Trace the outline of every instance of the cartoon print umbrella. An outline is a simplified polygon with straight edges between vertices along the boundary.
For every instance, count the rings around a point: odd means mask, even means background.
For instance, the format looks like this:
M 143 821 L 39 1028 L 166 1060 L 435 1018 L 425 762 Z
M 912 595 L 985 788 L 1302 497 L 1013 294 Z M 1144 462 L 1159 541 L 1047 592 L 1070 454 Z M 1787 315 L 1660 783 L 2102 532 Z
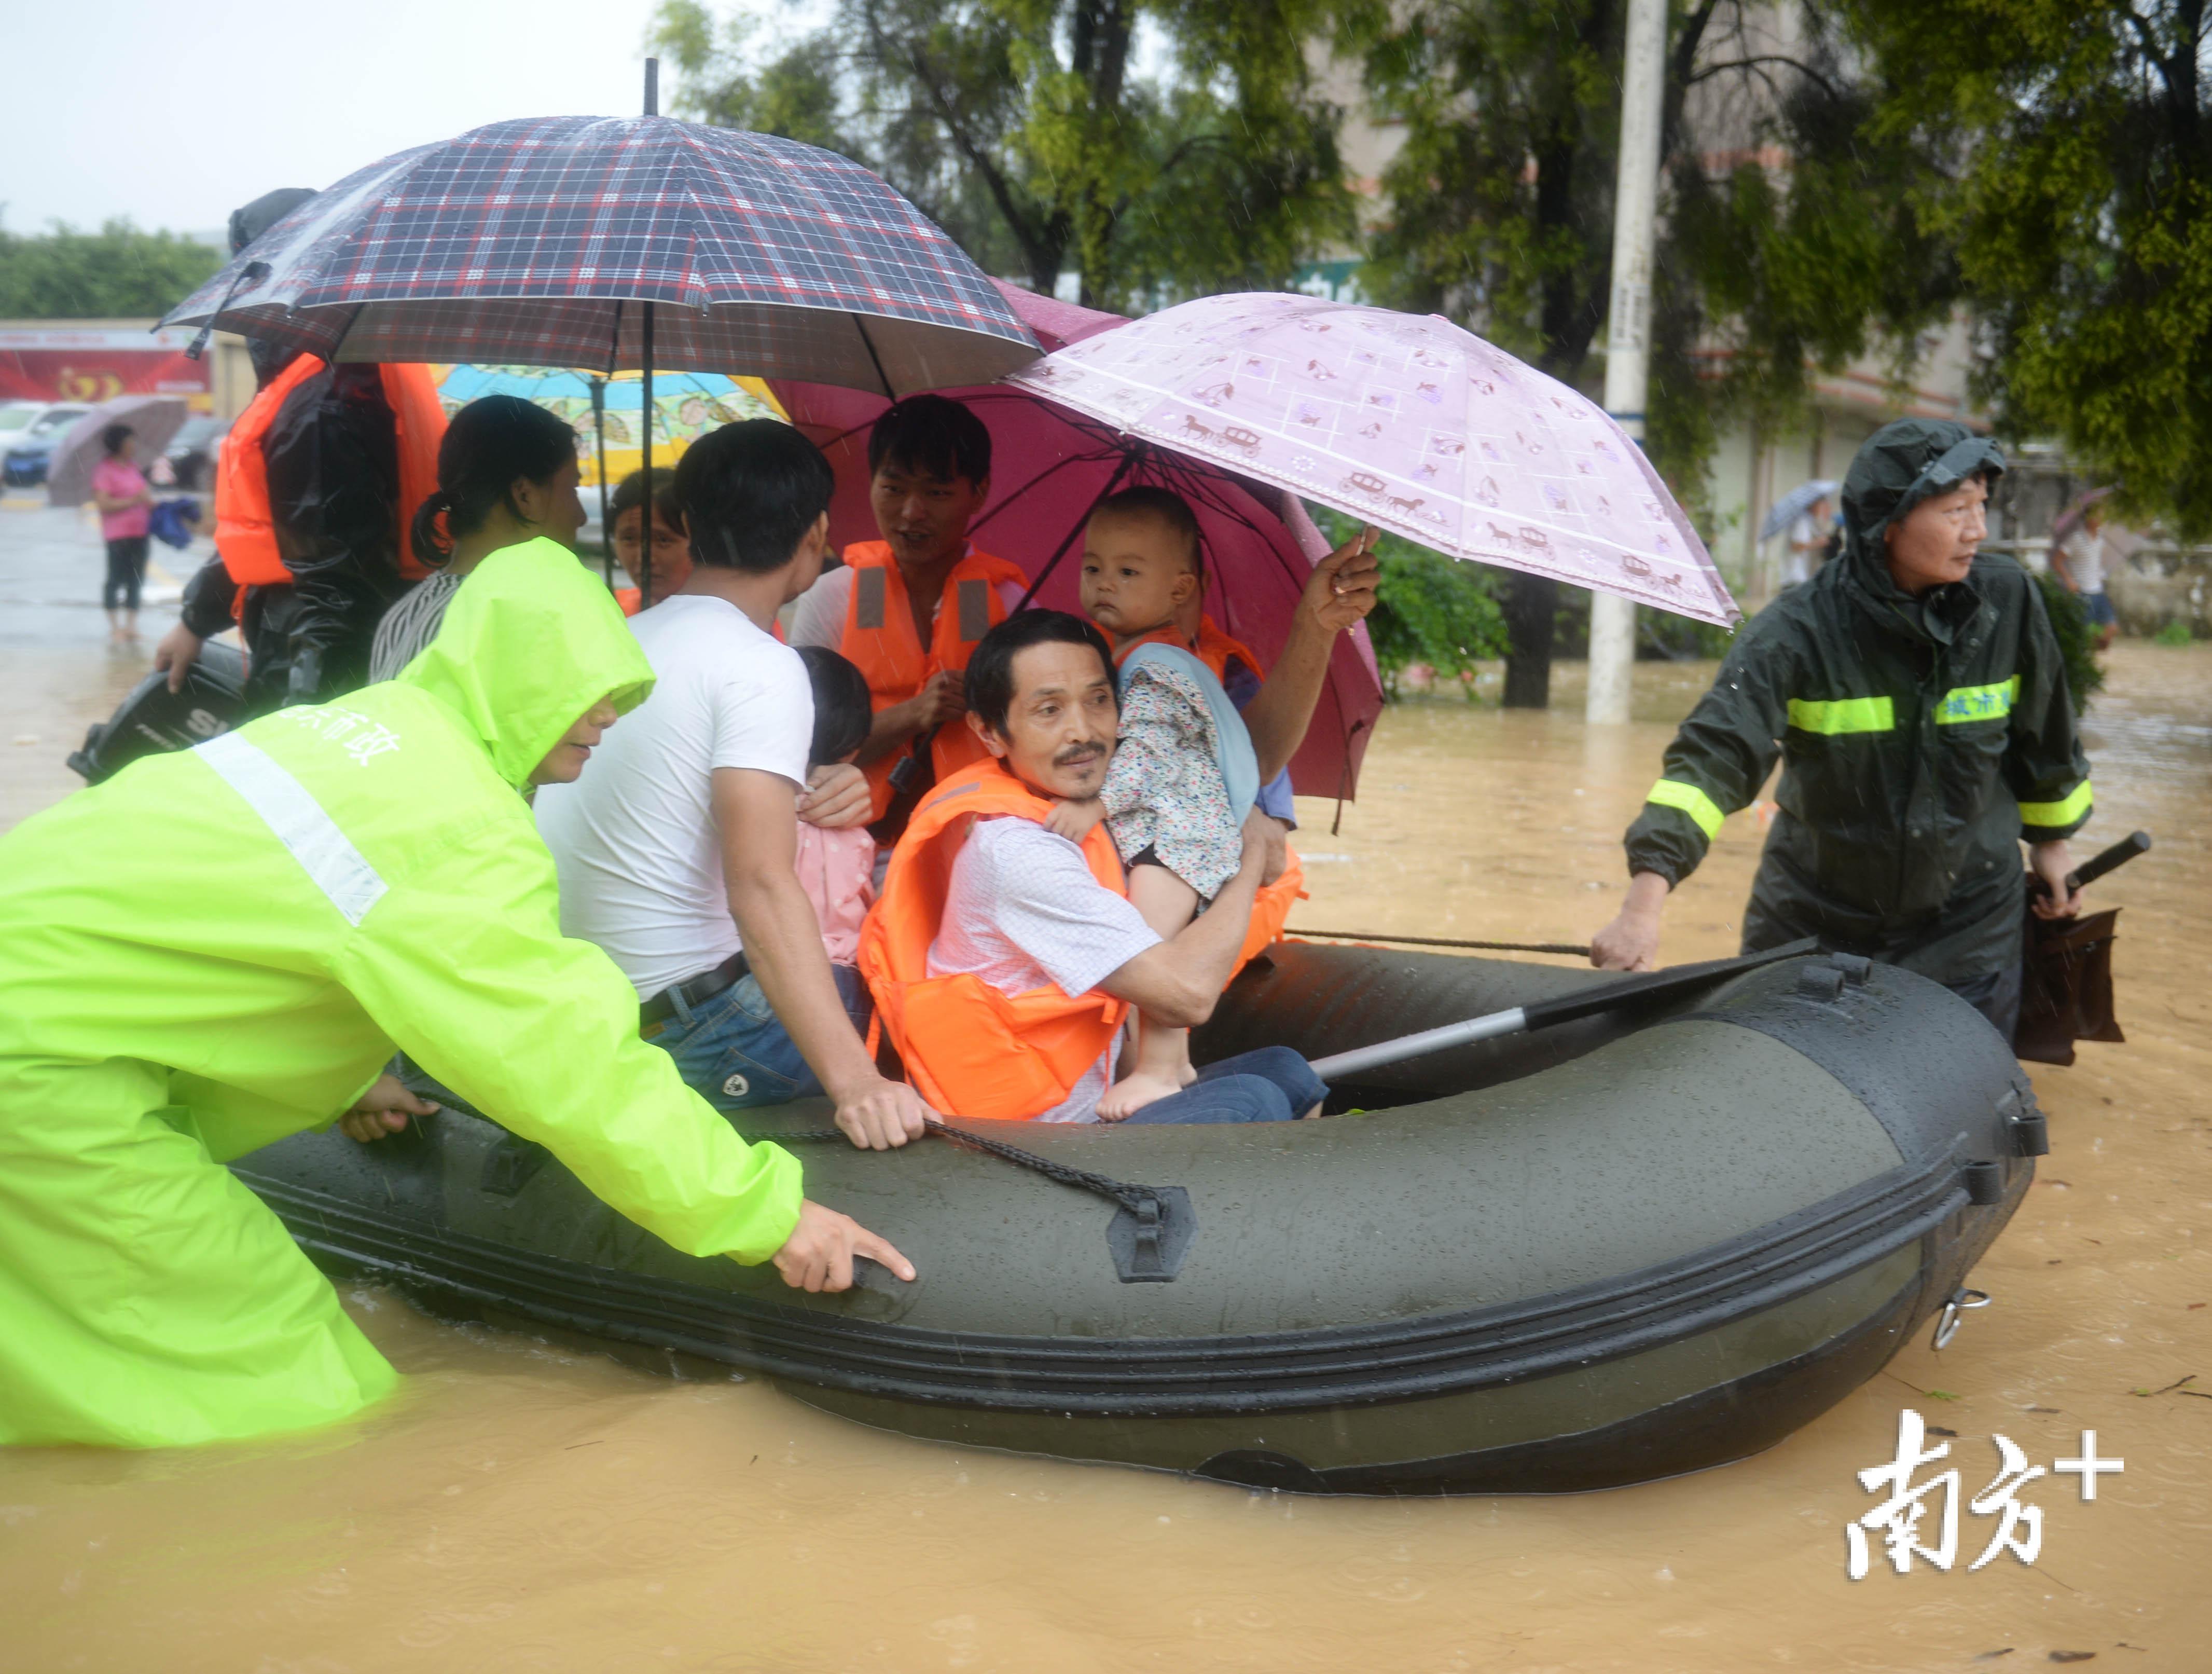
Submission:
M 1027 571 L 1034 605 L 1076 611 L 1081 533 L 1093 504 L 1112 490 L 1146 482 L 1171 487 L 1190 502 L 1200 526 L 1207 572 L 1206 608 L 1223 630 L 1248 644 L 1264 664 L 1279 654 L 1312 566 L 1329 548 L 1295 496 L 1179 454 L 1119 436 L 1111 427 L 1002 383 L 939 392 L 968 405 L 993 434 L 992 494 L 971 530 L 976 544 Z M 1294 787 L 1304 794 L 1350 797 L 1382 699 L 1379 676 L 1364 624 L 1339 636 L 1310 727 L 1290 766 Z M 793 422 L 823 447 L 837 473 L 830 535 L 837 546 L 878 539 L 868 499 L 868 429 L 887 406 L 882 399 L 849 389 L 777 381 L 771 388 Z M 1045 348 L 1136 328 L 1118 316 L 1078 307 L 994 281 Z
M 1638 447 L 1595 402 L 1446 320 L 1288 294 L 1255 293 L 1200 298 L 1062 349 L 1004 380 L 1158 444 L 1310 498 L 1446 554 L 1545 575 L 1724 626 L 1741 617 L 1703 544 Z
M 577 430 L 585 485 L 594 483 L 597 429 L 603 413 L 609 475 L 617 481 L 639 466 L 643 388 L 640 374 L 621 373 L 610 377 L 575 369 L 459 364 L 444 369 L 437 388 L 448 416 L 470 401 L 491 394 L 514 395 L 550 410 Z M 653 438 L 658 460 L 671 465 L 689 443 L 718 425 L 753 418 L 783 417 L 764 380 L 716 374 L 656 372 L 653 385 Z M 599 385 L 599 400 L 595 407 L 593 383 Z

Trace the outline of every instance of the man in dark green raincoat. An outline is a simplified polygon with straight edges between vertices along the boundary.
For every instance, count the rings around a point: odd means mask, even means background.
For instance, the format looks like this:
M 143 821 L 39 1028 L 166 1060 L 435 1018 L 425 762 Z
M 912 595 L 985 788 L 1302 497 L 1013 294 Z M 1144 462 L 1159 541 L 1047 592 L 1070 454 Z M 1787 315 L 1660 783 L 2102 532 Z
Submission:
M 1623 911 L 1592 940 L 1591 961 L 1604 969 L 1645 970 L 1656 962 L 1663 899 L 1699 862 L 1725 816 L 1749 805 L 1780 755 L 1779 807 L 1743 918 L 1743 949 L 1755 952 L 1806 935 L 1931 977 L 1973 1002 L 2009 1040 L 2019 1007 L 2022 928 L 2020 842 L 2050 891 L 2035 910 L 2054 918 L 2078 912 L 2067 841 L 2090 814 L 2092 791 L 2056 642 L 2032 577 L 2008 557 L 1978 557 L 1989 483 L 2005 468 L 1999 448 L 1954 422 L 1906 418 L 1883 427 L 1860 448 L 1844 484 L 1844 555 L 1763 611 L 1737 637 L 1712 687 L 1679 729 L 1644 811 L 1626 835 L 1632 883 Z

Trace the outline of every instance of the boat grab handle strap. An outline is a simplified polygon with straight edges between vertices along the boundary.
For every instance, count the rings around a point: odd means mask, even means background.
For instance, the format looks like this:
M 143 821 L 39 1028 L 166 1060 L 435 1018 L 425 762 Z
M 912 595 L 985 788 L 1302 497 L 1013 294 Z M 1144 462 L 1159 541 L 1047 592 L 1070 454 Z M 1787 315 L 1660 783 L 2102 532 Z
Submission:
M 1120 1207 L 1108 1238 L 1122 1282 L 1172 1281 L 1196 1226 L 1187 1193 L 1181 1187 L 1154 1187 L 1128 1183 L 1060 1162 L 932 1118 L 926 1121 L 925 1132 L 955 1146 L 990 1155 L 1066 1185 L 1105 1197 Z M 743 1135 L 750 1142 L 797 1143 L 849 1142 L 848 1135 L 835 1127 Z

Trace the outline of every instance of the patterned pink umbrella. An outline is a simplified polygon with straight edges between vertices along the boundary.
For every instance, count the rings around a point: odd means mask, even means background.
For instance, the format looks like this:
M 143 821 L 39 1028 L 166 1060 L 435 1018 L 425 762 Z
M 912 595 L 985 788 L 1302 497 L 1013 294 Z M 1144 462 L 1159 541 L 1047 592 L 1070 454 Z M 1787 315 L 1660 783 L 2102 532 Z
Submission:
M 1071 344 L 1004 380 L 1136 436 L 1313 499 L 1446 554 L 1540 575 L 1724 626 L 1741 617 L 1699 538 L 1637 446 L 1593 401 L 1446 320 L 1278 292 L 1200 298 Z
M 1263 663 L 1272 664 L 1285 641 L 1293 612 L 1316 561 L 1329 549 L 1295 496 L 1213 466 L 1117 436 L 1110 427 L 1000 383 L 939 392 L 967 403 L 993 433 L 992 495 L 973 530 L 977 545 L 1021 566 L 1030 575 L 1036 605 L 1077 609 L 1080 532 L 1096 500 L 1118 487 L 1145 482 L 1176 488 L 1194 507 L 1208 558 L 1207 610 L 1224 630 L 1247 643 Z M 1303 794 L 1350 797 L 1382 699 L 1373 651 L 1364 625 L 1339 638 L 1306 740 L 1290 764 L 1294 786 Z M 854 389 L 772 379 L 771 387 L 793 422 L 821 446 L 837 472 L 830 533 L 837 545 L 878 538 L 868 497 L 868 429 L 889 404 L 880 396 Z M 1116 315 L 1077 307 L 994 280 L 1010 307 L 1046 350 L 1134 328 Z

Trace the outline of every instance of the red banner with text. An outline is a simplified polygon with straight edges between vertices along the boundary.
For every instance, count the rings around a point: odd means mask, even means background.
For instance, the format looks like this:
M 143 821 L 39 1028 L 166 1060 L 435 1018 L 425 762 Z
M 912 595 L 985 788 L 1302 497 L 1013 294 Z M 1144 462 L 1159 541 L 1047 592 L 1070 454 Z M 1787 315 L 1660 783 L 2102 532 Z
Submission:
M 149 332 L 140 327 L 0 326 L 0 399 L 95 403 L 125 394 L 171 394 L 185 396 L 192 412 L 207 412 L 213 408 L 210 362 L 190 360 L 183 352 L 194 333 L 181 330 Z

